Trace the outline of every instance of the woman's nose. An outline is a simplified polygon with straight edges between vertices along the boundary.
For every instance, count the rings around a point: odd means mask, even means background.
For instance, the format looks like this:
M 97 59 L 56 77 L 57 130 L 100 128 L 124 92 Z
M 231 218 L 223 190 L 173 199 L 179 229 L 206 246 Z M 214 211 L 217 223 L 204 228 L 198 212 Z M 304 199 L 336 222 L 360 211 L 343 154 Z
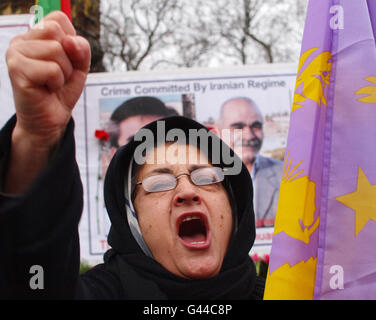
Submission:
M 179 177 L 177 185 L 175 189 L 175 193 L 173 201 L 174 205 L 178 206 L 185 205 L 189 205 L 200 204 L 201 202 L 201 198 L 197 190 L 197 187 L 191 182 L 189 177 L 187 176 L 181 176 L 183 177 Z

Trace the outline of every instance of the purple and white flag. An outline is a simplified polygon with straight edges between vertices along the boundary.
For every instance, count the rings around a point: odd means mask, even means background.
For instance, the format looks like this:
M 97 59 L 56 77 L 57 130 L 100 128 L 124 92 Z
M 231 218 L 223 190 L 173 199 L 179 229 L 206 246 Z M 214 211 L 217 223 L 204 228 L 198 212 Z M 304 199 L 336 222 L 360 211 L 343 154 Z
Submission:
M 291 112 L 290 125 L 274 233 L 264 299 L 376 299 L 376 75 L 376 0 L 309 0 L 293 105 Z

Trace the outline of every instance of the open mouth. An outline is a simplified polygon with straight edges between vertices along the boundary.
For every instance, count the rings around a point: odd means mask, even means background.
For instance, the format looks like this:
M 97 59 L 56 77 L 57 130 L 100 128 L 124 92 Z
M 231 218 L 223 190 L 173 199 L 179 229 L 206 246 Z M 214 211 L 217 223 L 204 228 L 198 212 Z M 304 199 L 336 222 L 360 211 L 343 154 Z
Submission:
M 177 223 L 178 231 L 178 235 L 184 245 L 189 248 L 196 249 L 201 249 L 206 248 L 210 245 L 209 236 L 209 231 L 208 226 L 207 219 L 205 215 L 199 212 L 193 213 L 186 213 L 179 217 Z

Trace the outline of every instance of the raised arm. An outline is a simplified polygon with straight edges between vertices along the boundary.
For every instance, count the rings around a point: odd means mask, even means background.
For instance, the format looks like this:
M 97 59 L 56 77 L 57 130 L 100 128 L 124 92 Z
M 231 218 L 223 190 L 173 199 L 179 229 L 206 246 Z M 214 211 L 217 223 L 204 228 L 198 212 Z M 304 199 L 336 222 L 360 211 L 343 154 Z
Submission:
M 75 146 L 71 113 L 83 89 L 90 63 L 90 47 L 85 39 L 77 36 L 69 20 L 63 13 L 55 12 L 47 16 L 39 26 L 13 39 L 6 55 L 13 91 L 16 110 L 16 121 L 13 117 L 0 132 L 0 175 L 4 179 L 0 196 L 0 251 L 2 255 L 0 266 L 0 298 L 74 298 L 79 284 L 79 249 L 78 226 L 83 204 L 82 185 L 75 157 Z M 43 272 L 41 280 L 37 287 L 33 286 L 33 274 L 36 270 Z
M 13 89 L 17 120 L 12 134 L 10 154 L 2 192 L 13 194 L 23 193 L 44 167 L 57 146 L 71 117 L 71 112 L 81 94 L 90 66 L 90 45 L 84 38 L 77 36 L 74 28 L 65 14 L 57 11 L 52 13 L 27 33 L 17 36 L 11 41 L 6 57 L 10 77 Z

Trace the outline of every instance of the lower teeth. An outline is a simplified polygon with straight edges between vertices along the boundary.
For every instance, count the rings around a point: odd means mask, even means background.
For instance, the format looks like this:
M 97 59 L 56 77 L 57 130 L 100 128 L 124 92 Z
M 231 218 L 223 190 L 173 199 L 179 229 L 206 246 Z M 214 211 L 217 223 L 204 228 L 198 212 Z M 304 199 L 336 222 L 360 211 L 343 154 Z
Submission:
M 191 244 L 203 244 L 206 242 L 204 241 L 200 241 L 196 242 L 192 242 Z

